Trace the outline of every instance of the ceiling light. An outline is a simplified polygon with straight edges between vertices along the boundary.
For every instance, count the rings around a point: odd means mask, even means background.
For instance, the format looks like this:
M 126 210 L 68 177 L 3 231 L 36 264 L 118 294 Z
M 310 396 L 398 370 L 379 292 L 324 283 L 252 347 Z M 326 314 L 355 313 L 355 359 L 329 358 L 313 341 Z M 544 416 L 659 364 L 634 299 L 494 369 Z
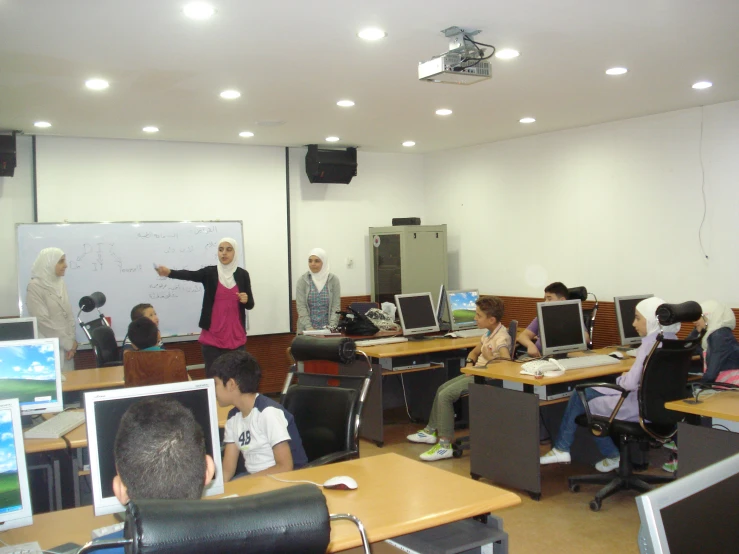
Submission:
M 436 115 L 445 116 L 450 115 L 453 113 L 451 109 L 439 109 L 435 111 Z
M 614 67 L 606 70 L 606 74 L 611 76 L 620 75 L 627 73 L 628 69 L 623 67 Z
M 220 97 L 226 99 L 230 100 L 239 98 L 241 96 L 241 92 L 231 89 L 227 90 L 225 90 L 220 93 Z
M 532 117 L 524 117 L 519 120 L 520 123 L 527 124 L 532 123 L 536 121 L 536 119 Z
M 34 123 L 34 127 L 35 126 L 39 128 L 47 128 L 51 127 L 51 123 L 50 123 L 46 121 L 38 121 Z
M 699 90 L 706 89 L 712 87 L 712 83 L 708 81 L 700 81 L 693 84 L 691 88 Z
M 109 82 L 106 80 L 98 78 L 94 78 L 86 81 L 85 84 L 86 87 L 92 90 L 103 90 L 109 88 Z
M 210 18 L 215 12 L 214 7 L 205 2 L 198 1 L 189 3 L 183 7 L 183 12 L 186 17 L 195 20 L 205 20 Z
M 415 146 L 416 143 L 413 141 L 406 141 L 402 143 L 402 146 L 407 147 L 411 147 Z
M 243 131 L 239 133 L 239 136 L 245 138 L 253 137 L 254 135 L 254 133 L 249 131 Z
M 495 57 L 501 59 L 512 59 L 517 57 L 521 54 L 517 50 L 508 48 L 504 48 L 495 52 Z
M 341 100 L 337 102 L 337 105 L 341 107 L 351 107 L 355 105 L 355 103 L 353 101 L 349 100 Z
M 147 133 L 155 133 L 159 131 L 159 128 L 155 126 L 147 126 L 145 127 L 141 130 Z
M 358 36 L 364 40 L 373 41 L 379 40 L 386 37 L 387 33 L 381 29 L 372 27 L 363 29 L 358 32 Z
M 325 139 L 328 142 L 336 142 L 340 140 L 340 138 L 335 136 L 330 136 Z

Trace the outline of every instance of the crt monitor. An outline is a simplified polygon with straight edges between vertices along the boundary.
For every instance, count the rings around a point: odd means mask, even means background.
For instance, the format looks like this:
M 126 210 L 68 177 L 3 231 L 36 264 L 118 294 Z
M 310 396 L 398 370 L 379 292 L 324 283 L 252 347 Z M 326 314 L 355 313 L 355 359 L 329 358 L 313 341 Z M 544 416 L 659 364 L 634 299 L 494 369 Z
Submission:
M 37 321 L 35 317 L 28 317 L 26 318 L 16 318 L 0 319 L 0 341 L 7 341 L 28 340 L 38 338 Z
M 0 531 L 3 531 L 24 526 L 32 525 L 32 507 L 28 482 L 26 459 L 19 404 L 18 399 L 12 399 L 0 400 Z
M 214 380 L 204 380 L 92 392 L 85 393 L 85 408 L 93 497 L 94 515 L 101 515 L 124 511 L 125 507 L 119 503 L 113 492 L 112 482 L 116 474 L 113 449 L 120 421 L 129 406 L 144 398 L 161 397 L 173 398 L 191 410 L 196 420 L 202 428 L 206 445 L 206 453 L 212 457 L 216 467 L 215 476 L 211 482 L 204 490 L 203 495 L 209 496 L 223 493 L 224 487 L 220 449 L 218 420 Z
M 633 326 L 633 322 L 635 317 L 636 305 L 644 299 L 652 297 L 652 293 L 651 294 L 637 295 L 630 296 L 614 297 L 614 302 L 621 344 L 624 346 L 638 346 L 642 340 Z
M 565 355 L 570 352 L 587 350 L 581 304 L 580 300 L 566 300 L 568 301 L 545 302 L 537 302 L 537 311 L 539 326 L 539 335 L 541 340 L 543 357 L 550 356 Z
M 59 412 L 63 410 L 61 367 L 59 340 L 55 338 L 0 342 L 0 399 L 18 398 L 23 415 Z
M 477 289 L 447 291 L 448 303 L 451 316 L 452 330 L 476 329 L 477 325 L 475 320 L 476 308 L 476 302 L 479 297 L 479 293 Z
M 638 541 L 641 554 L 680 554 L 736 552 L 739 544 L 739 527 L 731 516 L 736 514 L 737 500 L 739 496 L 739 453 L 651 491 L 636 498 L 641 524 Z
M 440 330 L 434 309 L 431 292 L 395 295 L 395 302 L 397 307 L 404 336 L 422 335 L 426 333 L 437 332 Z

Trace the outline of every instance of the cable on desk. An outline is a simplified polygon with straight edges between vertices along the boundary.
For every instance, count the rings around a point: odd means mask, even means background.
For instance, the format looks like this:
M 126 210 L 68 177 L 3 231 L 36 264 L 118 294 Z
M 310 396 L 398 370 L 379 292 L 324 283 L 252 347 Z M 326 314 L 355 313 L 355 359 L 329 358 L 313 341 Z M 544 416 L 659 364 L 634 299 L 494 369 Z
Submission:
M 401 383 L 404 399 L 405 406 L 407 415 L 408 415 L 409 420 L 413 421 L 413 419 L 410 414 L 409 412 L 409 408 L 404 383 L 403 374 L 400 374 Z
M 726 426 L 719 424 L 713 424 L 712 427 L 712 429 L 722 429 L 730 432 L 730 428 L 729 430 Z

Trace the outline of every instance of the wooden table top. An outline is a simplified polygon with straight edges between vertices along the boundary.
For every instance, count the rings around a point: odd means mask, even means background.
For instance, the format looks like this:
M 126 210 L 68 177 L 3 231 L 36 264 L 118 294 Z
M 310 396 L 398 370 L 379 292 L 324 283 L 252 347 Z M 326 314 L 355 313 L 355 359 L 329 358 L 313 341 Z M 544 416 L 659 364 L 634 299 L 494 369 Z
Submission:
M 709 397 L 699 396 L 700 404 L 693 404 L 680 400 L 665 403 L 665 408 L 672 410 L 702 416 L 739 422 L 739 392 L 729 391 L 717 393 Z
M 492 512 L 520 504 L 521 499 L 514 493 L 439 469 L 430 465 L 391 453 L 331 465 L 280 474 L 283 479 L 302 479 L 321 482 L 338 475 L 349 475 L 357 481 L 359 488 L 354 491 L 324 490 L 330 513 L 349 513 L 358 517 L 364 525 L 370 542 L 374 542 L 482 514 Z M 42 548 L 47 549 L 57 544 L 68 542 L 83 544 L 91 538 L 91 530 L 116 523 L 113 515 L 95 517 L 91 506 L 37 515 L 32 526 L 10 530 L 3 533 L 3 540 L 10 545 L 38 540 Z M 226 483 L 225 494 L 250 495 L 279 489 L 293 485 L 276 481 L 268 477 L 247 477 Z M 342 551 L 362 544 L 354 523 L 346 521 L 332 522 L 329 552 Z M 438 490 L 452 491 L 439 503 Z
M 441 352 L 458 349 L 466 349 L 473 348 L 480 343 L 480 337 L 460 338 L 455 339 L 439 337 L 434 339 L 402 342 L 365 347 L 361 347 L 357 346 L 357 350 L 361 350 L 371 357 L 378 358 L 387 358 Z
M 124 387 L 124 380 L 123 365 L 103 368 L 84 369 L 66 372 L 64 373 L 65 379 L 62 383 L 62 388 L 63 392 L 83 391 L 115 388 Z

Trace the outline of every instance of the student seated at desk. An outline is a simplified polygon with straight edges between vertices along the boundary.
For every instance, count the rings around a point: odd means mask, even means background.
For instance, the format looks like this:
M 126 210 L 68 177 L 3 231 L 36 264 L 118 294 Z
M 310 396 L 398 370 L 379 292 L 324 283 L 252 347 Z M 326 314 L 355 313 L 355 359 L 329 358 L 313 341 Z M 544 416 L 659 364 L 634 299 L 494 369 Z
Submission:
M 535 317 L 524 331 L 514 338 L 516 342 L 526 348 L 527 354 L 531 357 L 536 358 L 541 357 L 541 341 L 539 337 L 539 326 L 538 317 Z M 544 302 L 551 302 L 568 300 L 569 293 L 567 288 L 562 282 L 553 282 L 545 288 Z M 589 333 L 585 328 L 585 341 L 589 343 Z
M 645 360 L 650 352 L 661 329 L 666 339 L 677 339 L 676 334 L 680 328 L 680 323 L 661 328 L 655 310 L 665 301 L 656 297 L 651 297 L 637 303 L 633 325 L 637 332 L 643 339 L 641 345 L 638 349 L 635 361 L 629 371 L 618 378 L 616 383 L 628 391 L 634 391 L 626 397 L 617 414 L 617 419 L 624 421 L 639 421 L 638 396 L 635 392 L 639 386 Z M 540 464 L 567 463 L 571 462 L 570 449 L 574 441 L 577 427 L 575 420 L 577 416 L 585 413 L 585 408 L 577 394 L 573 394 L 570 398 L 562 420 L 557 438 L 552 449 L 540 459 Z M 588 388 L 585 394 L 591 413 L 595 415 L 610 416 L 621 397 L 621 393 L 610 388 Z M 604 458 L 595 465 L 596 470 L 605 473 L 618 469 L 620 462 L 619 449 L 608 435 L 604 437 L 594 437 L 597 445 Z
M 438 388 L 431 411 L 429 422 L 425 428 L 407 437 L 410 442 L 433 444 L 434 446 L 420 455 L 422 461 L 435 461 L 452 457 L 453 453 L 451 444 L 454 434 L 454 416 L 453 403 L 469 390 L 469 386 L 474 380 L 473 376 L 463 374 L 446 382 Z M 500 298 L 493 296 L 481 296 L 476 302 L 475 320 L 479 329 L 487 329 L 487 333 L 481 337 L 481 343 L 474 348 L 467 359 L 467 366 L 484 367 L 491 361 L 497 359 L 510 359 L 511 338 L 507 330 L 501 323 L 504 312 L 504 303 Z
M 220 406 L 236 406 L 229 413 L 225 427 L 223 465 L 224 483 L 234 477 L 240 452 L 243 453 L 246 470 L 251 475 L 287 472 L 301 467 L 308 462 L 293 416 L 278 403 L 257 392 L 261 376 L 261 369 L 257 361 L 246 351 L 234 351 L 222 355 L 211 365 L 211 373 L 215 381 L 216 397 Z
M 160 351 L 164 349 L 159 344 L 161 337 L 158 329 L 155 323 L 147 317 L 141 317 L 129 323 L 128 332 L 128 336 L 134 350 L 147 351 Z
M 130 314 L 131 323 L 141 317 L 145 317 L 153 321 L 158 328 L 160 322 L 157 313 L 151 304 L 147 303 L 140 303 L 133 307 Z M 126 339 L 128 339 L 128 334 L 124 339 L 123 349 L 128 350 L 132 349 L 131 343 L 126 343 Z M 159 346 L 162 346 L 162 342 L 160 337 Z
M 706 330 L 702 343 L 704 365 L 702 381 L 709 383 L 713 382 L 739 384 L 739 344 L 733 334 L 736 324 L 736 317 L 731 309 L 713 300 L 701 302 L 702 317 L 695 322 L 695 330 L 699 333 Z

